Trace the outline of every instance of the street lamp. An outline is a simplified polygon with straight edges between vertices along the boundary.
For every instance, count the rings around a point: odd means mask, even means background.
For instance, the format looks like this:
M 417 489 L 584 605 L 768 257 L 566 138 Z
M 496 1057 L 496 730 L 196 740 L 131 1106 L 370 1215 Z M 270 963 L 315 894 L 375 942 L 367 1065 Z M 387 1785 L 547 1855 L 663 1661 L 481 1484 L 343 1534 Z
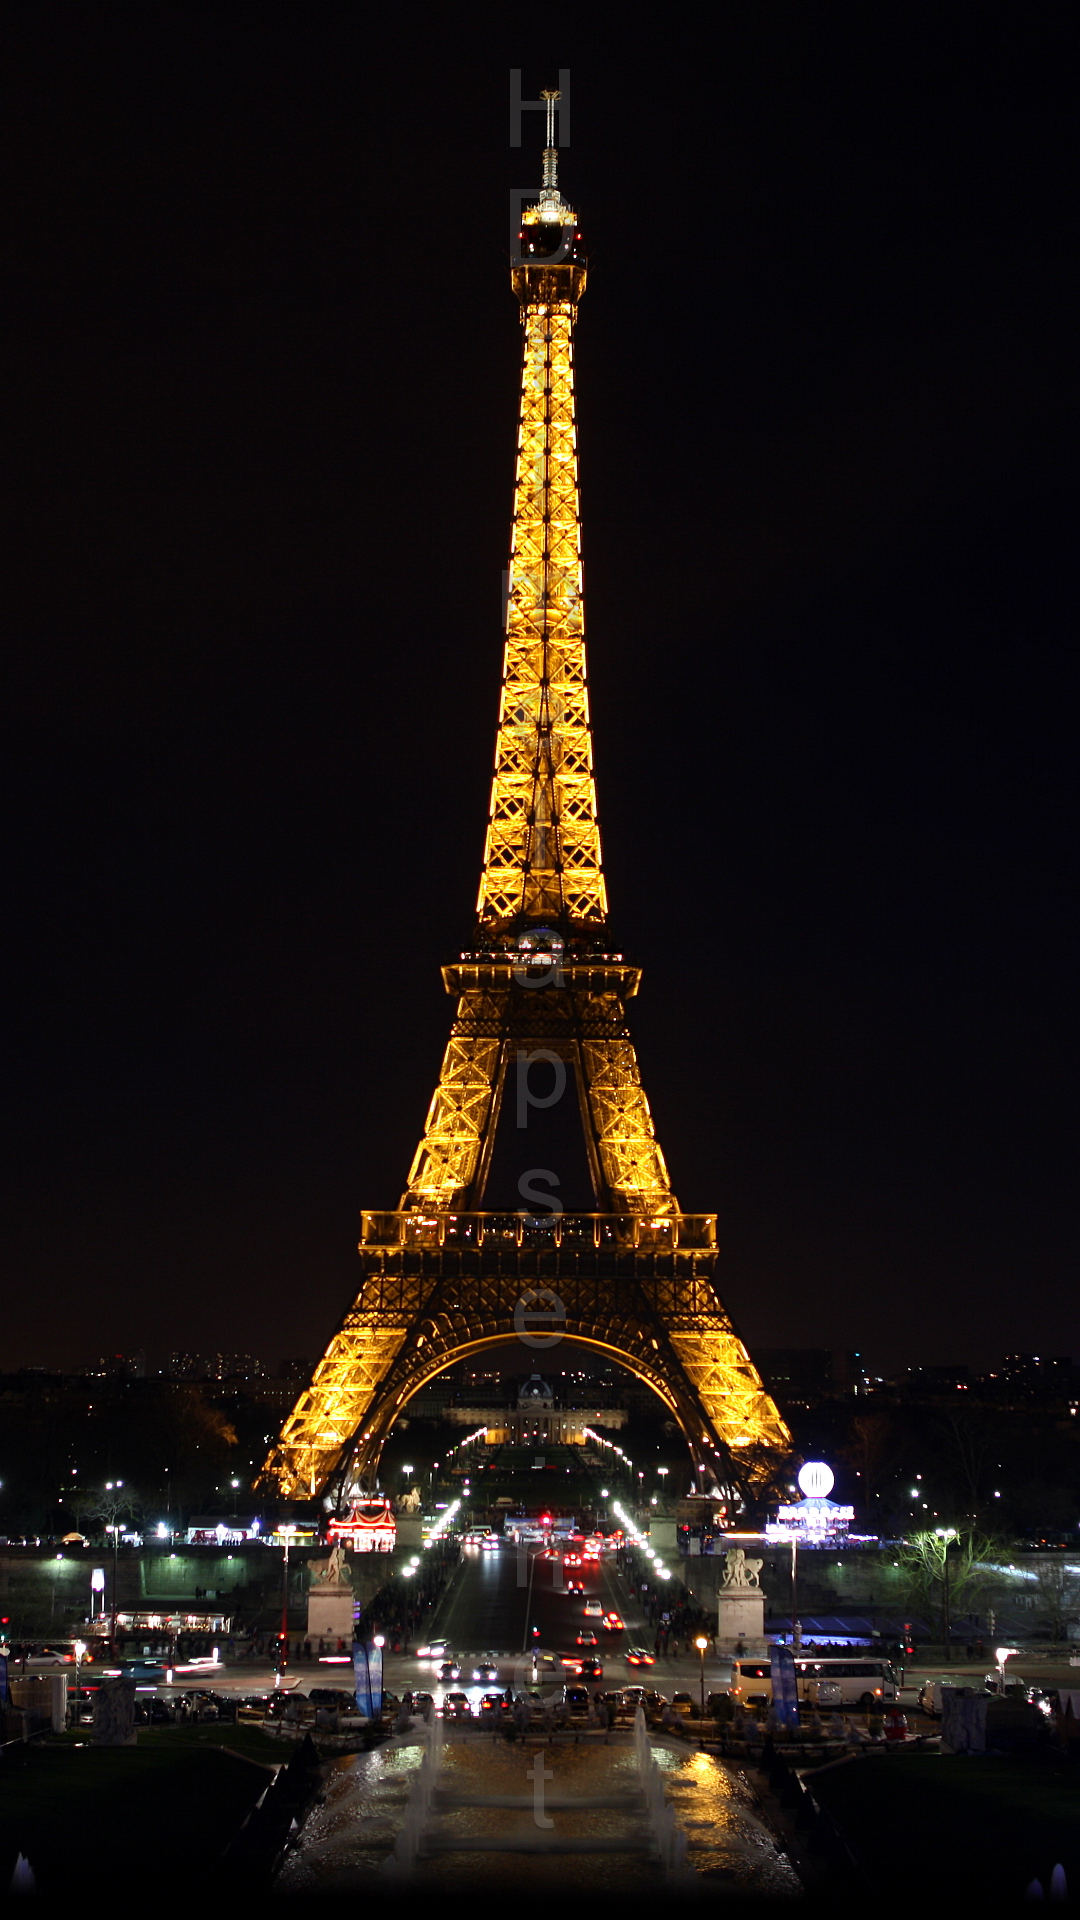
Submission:
M 700 1682 L 701 1720 L 704 1724 L 705 1714 L 704 1681 L 704 1657 L 709 1643 L 707 1637 L 703 1635 L 697 1635 L 694 1643 L 699 1652 L 700 1660 Z
M 281 1680 L 288 1663 L 288 1582 L 289 1548 L 292 1536 L 297 1531 L 293 1522 L 281 1525 L 280 1531 L 283 1537 L 283 1562 L 282 1613 L 276 1684 L 280 1685 Z
M 938 1528 L 934 1531 L 942 1543 L 941 1554 L 943 1593 L 943 1633 L 944 1637 L 943 1656 L 945 1662 L 951 1662 L 951 1633 L 948 1550 L 950 1541 L 957 1536 L 957 1530 L 953 1528 Z
M 113 1536 L 113 1568 L 110 1640 L 111 1655 L 116 1656 L 118 1551 L 120 1499 L 114 1504 L 112 1527 L 107 1526 L 105 1531 L 111 1531 Z M 124 1481 L 106 1482 L 106 1492 L 119 1494 Z
M 76 1725 L 78 1720 L 79 1703 L 78 1699 L 81 1682 L 81 1665 L 87 1650 L 87 1643 L 77 1638 L 73 1643 L 73 1649 L 75 1660 L 75 1707 Z

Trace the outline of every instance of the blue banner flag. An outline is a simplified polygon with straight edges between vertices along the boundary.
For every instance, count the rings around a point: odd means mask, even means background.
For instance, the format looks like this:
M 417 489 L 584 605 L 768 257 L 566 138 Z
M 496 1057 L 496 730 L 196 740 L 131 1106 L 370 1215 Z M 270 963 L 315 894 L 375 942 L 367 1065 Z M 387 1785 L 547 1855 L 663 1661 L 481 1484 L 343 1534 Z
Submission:
M 787 1727 L 798 1727 L 799 1721 L 797 1679 L 792 1648 L 786 1644 L 774 1647 L 772 1654 L 772 1686 L 774 1711 L 781 1724 Z
M 383 1696 L 383 1651 L 381 1646 L 354 1640 L 352 1650 L 356 1704 L 360 1712 L 370 1719 L 377 1719 L 381 1716 Z

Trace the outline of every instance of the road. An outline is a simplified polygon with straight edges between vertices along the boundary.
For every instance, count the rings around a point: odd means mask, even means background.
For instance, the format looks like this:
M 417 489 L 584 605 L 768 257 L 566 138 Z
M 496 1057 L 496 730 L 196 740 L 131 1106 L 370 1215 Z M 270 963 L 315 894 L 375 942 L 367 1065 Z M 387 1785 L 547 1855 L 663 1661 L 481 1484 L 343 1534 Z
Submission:
M 594 1655 L 602 1664 L 602 1691 L 642 1681 L 669 1695 L 680 1688 L 698 1697 L 702 1676 L 697 1654 L 691 1650 L 676 1659 L 662 1655 L 651 1669 L 632 1668 L 624 1656 L 629 1645 L 652 1646 L 653 1634 L 609 1556 L 566 1570 L 561 1560 L 547 1560 L 537 1547 L 518 1548 L 506 1541 L 495 1550 L 464 1547 L 458 1569 L 434 1618 L 425 1624 L 427 1637 L 443 1636 L 463 1663 L 461 1686 L 475 1703 L 490 1683 L 472 1683 L 471 1669 L 482 1652 L 497 1657 L 500 1686 L 553 1688 L 574 1674 L 562 1665 L 563 1656 Z M 275 1674 L 269 1663 L 242 1661 L 176 1676 L 178 1686 L 257 1694 L 275 1689 Z M 386 1685 L 393 1691 L 428 1689 L 441 1699 L 437 1667 L 415 1655 L 390 1655 L 386 1662 Z M 306 1693 L 312 1685 L 351 1687 L 351 1660 L 316 1660 L 290 1664 L 284 1683 Z M 1010 1661 L 1009 1671 L 1044 1687 L 1080 1685 L 1080 1668 L 1021 1658 Z M 938 1726 L 914 1711 L 918 1687 L 924 1677 L 941 1677 L 946 1668 L 909 1668 L 901 1698 L 913 1730 L 932 1731 Z M 590 1599 L 623 1616 L 625 1631 L 609 1633 L 598 1619 L 585 1617 L 584 1605 Z M 727 1684 L 728 1668 L 707 1657 L 704 1672 L 705 1694 Z M 987 1667 L 956 1664 L 951 1673 L 958 1683 L 980 1685 Z M 578 1629 L 595 1630 L 599 1645 L 594 1649 L 576 1647 Z M 533 1647 L 553 1657 L 541 1661 L 533 1681 Z M 581 1595 L 567 1593 L 566 1580 L 581 1580 L 585 1590 Z
M 603 1678 L 587 1684 L 607 1690 L 638 1682 L 656 1685 L 666 1694 L 679 1687 L 698 1691 L 701 1676 L 697 1654 L 659 1660 L 651 1670 L 631 1667 L 624 1656 L 629 1645 L 652 1646 L 653 1634 L 609 1556 L 564 1570 L 562 1560 L 546 1560 L 542 1549 L 503 1542 L 497 1549 L 463 1548 L 460 1564 L 434 1618 L 425 1623 L 426 1637 L 444 1636 L 455 1654 L 462 1656 L 463 1678 L 446 1686 L 462 1686 L 475 1702 L 491 1683 L 473 1684 L 470 1669 L 482 1652 L 497 1657 L 500 1686 L 551 1688 L 576 1676 L 562 1661 L 582 1654 L 601 1660 Z M 275 1689 L 275 1674 L 269 1663 L 244 1660 L 177 1677 L 177 1685 L 256 1694 Z M 432 1661 L 413 1654 L 386 1656 L 385 1684 L 394 1691 L 428 1689 L 440 1700 L 444 1690 Z M 351 1687 L 351 1659 L 324 1659 L 289 1663 L 284 1685 L 307 1692 L 312 1685 Z M 606 1632 L 601 1620 L 583 1613 L 589 1599 L 624 1618 L 625 1630 Z M 706 1691 L 721 1684 L 721 1667 L 710 1660 L 705 1669 Z M 576 1647 L 578 1630 L 596 1632 L 597 1648 Z M 567 1592 L 568 1579 L 582 1582 L 582 1594 Z M 532 1655 L 534 1648 L 542 1655 L 534 1682 Z

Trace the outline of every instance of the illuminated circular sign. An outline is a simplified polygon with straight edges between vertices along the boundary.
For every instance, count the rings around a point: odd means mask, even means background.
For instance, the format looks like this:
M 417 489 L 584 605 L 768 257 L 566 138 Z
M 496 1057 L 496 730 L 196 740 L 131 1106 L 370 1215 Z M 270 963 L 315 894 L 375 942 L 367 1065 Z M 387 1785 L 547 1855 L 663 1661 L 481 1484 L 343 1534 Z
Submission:
M 830 1467 L 822 1462 L 806 1462 L 800 1470 L 797 1477 L 799 1486 L 804 1495 L 811 1499 L 826 1498 L 834 1486 L 834 1475 Z

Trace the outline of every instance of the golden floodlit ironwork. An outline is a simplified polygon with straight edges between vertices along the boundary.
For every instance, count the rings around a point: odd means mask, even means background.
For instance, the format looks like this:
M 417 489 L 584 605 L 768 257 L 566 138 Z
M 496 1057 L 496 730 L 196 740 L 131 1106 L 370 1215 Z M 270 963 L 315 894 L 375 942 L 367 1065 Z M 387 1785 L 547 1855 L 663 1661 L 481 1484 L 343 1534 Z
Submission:
M 262 1471 L 284 1496 L 317 1494 L 332 1481 L 361 1486 L 375 1478 L 384 1438 L 408 1401 L 430 1377 L 466 1356 L 514 1339 L 539 1348 L 570 1337 L 617 1361 L 654 1389 L 681 1426 L 697 1464 L 716 1477 L 740 1478 L 738 1465 L 789 1448 L 790 1436 L 722 1305 L 713 1280 L 717 1259 L 714 1216 L 680 1214 L 655 1132 L 625 1012 L 641 974 L 609 948 L 586 678 L 572 336 L 587 270 L 576 218 L 558 190 L 550 94 L 543 185 L 536 205 L 526 210 L 512 276 L 525 336 L 499 725 L 474 948 L 443 968 L 444 985 L 458 1003 L 437 1085 L 399 1210 L 363 1214 L 362 1285 Z M 594 1213 L 497 1213 L 484 1208 L 498 1119 L 509 1080 L 534 1055 L 555 1064 L 576 1091 L 596 1209 Z

